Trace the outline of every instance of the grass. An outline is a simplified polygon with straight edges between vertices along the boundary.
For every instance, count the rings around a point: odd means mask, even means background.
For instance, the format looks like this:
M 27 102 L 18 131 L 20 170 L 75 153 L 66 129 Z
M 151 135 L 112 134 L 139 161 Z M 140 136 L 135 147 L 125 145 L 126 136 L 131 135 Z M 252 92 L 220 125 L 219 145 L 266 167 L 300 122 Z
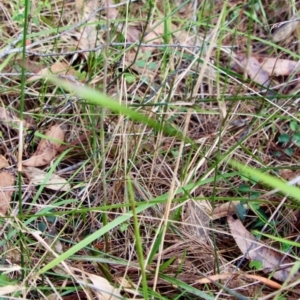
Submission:
M 272 25 L 292 19 L 300 7 L 292 1 L 254 1 L 244 4 L 239 1 L 158 1 L 108 2 L 110 9 L 98 1 L 47 1 L 35 3 L 26 0 L 22 3 L 4 1 L 0 6 L 1 28 L 0 62 L 1 78 L 1 107 L 11 115 L 8 121 L 0 111 L 0 154 L 6 158 L 8 164 L 1 173 L 9 172 L 17 179 L 9 210 L 0 217 L 1 240 L 0 295 L 1 299 L 190 299 L 291 299 L 299 297 L 297 270 L 299 266 L 299 188 L 286 183 L 299 176 L 299 136 L 300 128 L 297 93 L 299 89 L 298 74 L 271 77 L 274 94 L 263 91 L 268 87 L 257 83 L 245 71 L 237 73 L 232 66 L 240 55 L 299 60 L 298 29 L 288 34 L 282 42 L 272 41 Z M 248 254 L 241 252 L 225 218 L 233 215 L 241 220 L 246 229 L 254 235 L 256 243 L 265 245 L 271 251 L 277 248 L 283 260 L 287 256 L 295 265 L 279 289 L 247 275 L 257 275 L 273 282 L 272 271 L 263 269 L 260 261 L 250 261 Z M 48 164 L 38 168 L 46 171 L 45 184 L 36 184 L 24 175 L 20 161 L 31 157 L 50 126 L 60 123 L 66 136 L 57 155 Z M 71 184 L 71 190 L 53 190 L 45 187 L 54 172 Z M 233 274 L 229 279 L 209 280 L 210 275 Z M 24 129 L 15 123 L 12 114 L 24 121 Z M 39 74 L 38 79 L 28 79 Z M 7 188 L 0 181 L 0 188 Z

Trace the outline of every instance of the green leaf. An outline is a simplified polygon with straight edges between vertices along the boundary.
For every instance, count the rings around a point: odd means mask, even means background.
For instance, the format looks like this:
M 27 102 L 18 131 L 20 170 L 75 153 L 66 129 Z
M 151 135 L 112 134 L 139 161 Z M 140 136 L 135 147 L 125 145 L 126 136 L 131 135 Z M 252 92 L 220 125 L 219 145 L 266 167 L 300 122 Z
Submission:
M 242 192 L 243 193 L 247 193 L 251 191 L 251 189 L 248 185 L 242 184 L 238 187 L 238 191 Z
M 243 204 L 241 203 L 239 203 L 236 207 L 236 212 L 238 217 L 243 221 L 245 220 L 245 216 L 247 215 L 247 210 Z
M 262 267 L 262 262 L 255 260 L 254 260 L 250 262 L 249 265 L 250 268 L 253 268 L 257 270 L 261 270 L 263 266 Z
M 119 230 L 122 232 L 125 232 L 128 228 L 128 223 L 124 223 L 119 226 Z
M 125 73 L 124 76 L 124 77 L 127 83 L 132 83 L 136 82 L 136 76 L 133 75 L 129 73 Z
M 261 193 L 257 191 L 253 191 L 253 193 L 252 191 L 249 197 L 251 199 L 257 199 L 260 195 Z
M 47 224 L 44 222 L 39 222 L 37 226 L 39 231 L 44 232 L 47 230 Z
M 288 156 L 292 156 L 294 152 L 292 148 L 289 147 L 284 150 L 284 151 Z
M 142 68 L 144 68 L 146 66 L 147 62 L 144 60 L 137 60 L 136 63 L 137 67 Z
M 0 287 L 4 287 L 8 285 L 15 284 L 18 282 L 16 280 L 12 280 L 7 276 L 5 274 L 1 273 L 0 276 Z
M 293 136 L 293 140 L 297 143 L 300 143 L 300 132 L 295 132 Z
M 296 131 L 296 130 L 298 127 L 297 122 L 295 121 L 291 121 L 290 124 L 290 128 L 292 131 Z
M 149 70 L 153 70 L 156 69 L 157 65 L 155 62 L 150 62 L 148 66 Z
M 290 140 L 290 136 L 287 134 L 281 134 L 278 138 L 278 142 L 284 143 L 288 143 Z

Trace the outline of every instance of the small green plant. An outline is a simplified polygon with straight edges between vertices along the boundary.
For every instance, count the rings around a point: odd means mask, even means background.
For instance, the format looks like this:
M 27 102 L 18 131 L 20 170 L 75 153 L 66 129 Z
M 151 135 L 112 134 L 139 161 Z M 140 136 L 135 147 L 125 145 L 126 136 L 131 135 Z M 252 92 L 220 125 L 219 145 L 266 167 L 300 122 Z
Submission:
M 288 133 L 286 132 L 283 133 L 278 136 L 277 141 L 287 147 L 284 150 L 285 154 L 289 156 L 291 156 L 294 154 L 294 150 L 292 146 L 300 147 L 300 125 L 299 123 L 295 121 L 291 121 L 289 124 L 289 131 Z M 280 154 L 281 153 L 277 153 L 279 157 Z

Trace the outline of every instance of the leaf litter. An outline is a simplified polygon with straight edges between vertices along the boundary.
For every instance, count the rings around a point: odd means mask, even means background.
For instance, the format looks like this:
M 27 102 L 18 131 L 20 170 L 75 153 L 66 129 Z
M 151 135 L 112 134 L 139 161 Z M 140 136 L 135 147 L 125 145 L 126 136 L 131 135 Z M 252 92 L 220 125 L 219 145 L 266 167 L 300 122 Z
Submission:
M 16 117 L 14 113 L 9 111 L 4 107 L 1 107 L 0 105 L 0 122 L 9 127 L 16 128 L 16 126 L 19 126 L 21 121 L 20 120 L 18 117 Z M 25 127 L 29 128 L 30 127 L 30 123 L 25 120 L 23 122 Z M 2 101 L 0 97 L 0 102 L 2 102 Z
M 3 168 L 7 167 L 8 163 L 4 156 L 0 155 L 0 215 L 5 215 L 10 207 L 10 203 L 13 192 L 13 187 L 15 183 L 15 176 L 10 171 L 3 169 Z
M 277 43 L 286 40 L 296 29 L 299 25 L 300 21 L 299 17 L 296 15 L 294 15 L 291 19 L 282 23 L 276 25 L 271 28 L 273 28 L 277 27 L 274 31 L 272 35 L 272 37 L 273 41 Z
M 293 265 L 293 261 L 288 257 L 268 247 L 257 241 L 253 235 L 244 227 L 242 223 L 239 219 L 235 219 L 231 216 L 228 216 L 227 219 L 231 233 L 236 243 L 243 254 L 250 260 L 254 261 L 258 261 L 262 264 L 262 268 L 263 272 L 269 274 L 274 278 L 279 281 L 284 282 L 289 278 Z M 294 277 L 296 277 L 300 275 L 299 271 Z
M 44 171 L 34 167 L 23 167 L 22 171 L 28 178 L 29 179 L 31 184 L 36 185 L 42 185 L 42 184 L 47 188 L 54 190 L 65 191 L 69 191 L 71 187 L 70 184 L 68 184 L 67 180 L 63 178 L 56 174 L 52 173 L 49 177 L 47 172 Z
M 57 153 L 59 148 L 64 141 L 64 135 L 65 137 L 64 130 L 63 131 L 60 124 L 55 124 L 45 133 L 45 137 L 47 137 L 48 138 L 43 138 L 38 145 L 37 149 L 33 155 L 27 160 L 23 161 L 23 166 L 31 167 L 35 167 L 44 166 L 50 163 L 52 159 L 56 156 Z
M 86 21 L 87 23 L 80 27 L 80 32 L 76 34 L 78 41 L 78 48 L 82 50 L 89 50 L 98 46 L 99 46 L 100 42 L 103 42 L 102 38 L 102 34 L 106 31 L 102 24 L 102 30 L 99 30 L 98 26 L 99 22 L 99 14 L 105 14 L 107 19 L 111 21 L 116 19 L 118 15 L 118 10 L 113 6 L 113 2 L 110 0 L 105 0 L 105 7 L 102 6 L 101 1 L 95 0 L 84 1 L 82 0 L 75 1 L 77 12 L 81 21 Z M 88 53 L 84 53 L 84 56 L 88 57 Z M 97 9 L 101 12 L 96 13 Z
M 51 68 L 47 67 L 43 68 L 37 72 L 37 74 L 27 79 L 27 82 L 35 81 L 44 77 L 50 76 L 54 74 L 55 74 L 59 76 L 64 75 L 68 75 L 74 77 L 76 77 L 76 72 L 67 62 L 63 61 L 59 61 L 54 63 L 49 67 Z
M 240 65 L 242 67 L 240 71 L 242 73 L 246 71 L 249 77 L 254 81 L 264 86 L 268 86 L 272 76 L 280 76 L 285 69 L 284 74 L 288 75 L 295 71 L 294 65 L 290 60 L 282 62 L 277 58 L 275 62 L 267 61 L 263 62 L 261 57 L 253 54 L 249 61 L 245 60 L 246 54 L 242 60 L 241 58 Z M 93 18 L 89 19 L 88 23 L 80 27 L 79 38 L 79 49 L 89 49 L 98 45 L 103 42 L 102 37 L 102 32 L 106 30 L 99 22 L 98 15 Z M 207 227 L 207 220 L 202 218 L 198 221 L 199 215 L 198 210 L 193 206 L 186 206 L 189 225 L 186 229 L 192 235 L 196 237 L 200 237 L 201 231 L 191 227 L 201 227 L 204 223 Z M 87 19 L 99 6 L 99 2 L 91 1 L 84 2 L 83 0 L 76 0 L 77 12 L 81 10 L 82 16 L 82 20 Z M 42 163 L 46 165 L 50 163 L 57 153 L 51 150 L 51 155 L 47 155 L 47 150 L 42 150 L 41 143 L 38 145 L 39 153 L 36 152 L 29 160 L 29 165 L 40 166 L 38 160 L 34 157 L 45 155 L 45 159 Z M 199 41 L 194 35 L 190 34 L 186 31 L 180 38 L 177 38 L 182 45 L 190 46 L 201 45 L 204 41 Z M 127 41 L 137 42 L 141 37 L 140 26 L 128 25 L 132 27 L 130 31 L 128 27 Z M 150 28 L 150 32 L 145 37 L 144 42 L 153 43 L 159 45 L 162 41 L 163 30 L 157 33 L 153 32 L 153 35 Z M 117 17 L 117 11 L 114 7 L 114 10 L 101 13 L 101 17 L 105 14 L 113 20 Z M 142 51 L 147 51 L 151 52 L 159 48 L 155 47 L 145 47 Z M 195 209 L 194 216 L 189 216 L 189 210 Z M 44 72 L 50 71 L 45 69 L 36 75 L 43 75 Z M 142 68 L 138 69 L 138 74 L 144 74 Z M 68 67 L 61 69 L 62 74 L 64 74 Z M 97 26 L 93 26 L 96 24 L 101 25 L 100 33 Z M 209 87 L 210 92 L 214 91 L 211 84 Z M 114 4 L 110 1 L 106 1 L 107 5 Z M 278 38 L 273 38 L 274 41 L 282 41 Z M 178 7 L 181 3 L 181 1 L 176 1 Z M 154 75 L 158 78 L 161 74 L 158 73 Z M 289 30 L 289 34 L 293 34 L 293 30 Z M 60 73 L 60 71 L 56 72 L 49 70 L 53 73 Z M 53 144 L 50 148 L 57 148 Z M 206 84 L 204 81 L 203 85 L 206 89 Z M 185 12 L 185 6 L 181 11 Z M 87 58 L 87 53 L 83 54 Z M 199 168 L 199 174 L 202 172 Z M 259 71 L 261 67 L 263 71 Z M 34 184 L 38 184 L 39 180 Z M 102 295 L 98 297 L 101 299 Z M 28 169 L 27 167 L 23 169 Z

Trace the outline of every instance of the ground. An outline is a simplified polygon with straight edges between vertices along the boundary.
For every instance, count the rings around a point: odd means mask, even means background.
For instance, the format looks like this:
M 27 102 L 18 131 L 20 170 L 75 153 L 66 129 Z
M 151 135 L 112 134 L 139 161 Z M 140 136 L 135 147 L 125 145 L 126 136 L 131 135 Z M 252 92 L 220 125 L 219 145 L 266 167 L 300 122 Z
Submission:
M 2 250 L 0 294 L 11 298 L 36 299 L 213 299 L 299 299 L 299 265 L 300 195 L 298 187 L 300 144 L 299 98 L 299 1 L 180 1 L 140 1 L 84 0 L 4 2 L 0 3 L 0 68 L 1 72 L 0 141 L 0 243 Z

